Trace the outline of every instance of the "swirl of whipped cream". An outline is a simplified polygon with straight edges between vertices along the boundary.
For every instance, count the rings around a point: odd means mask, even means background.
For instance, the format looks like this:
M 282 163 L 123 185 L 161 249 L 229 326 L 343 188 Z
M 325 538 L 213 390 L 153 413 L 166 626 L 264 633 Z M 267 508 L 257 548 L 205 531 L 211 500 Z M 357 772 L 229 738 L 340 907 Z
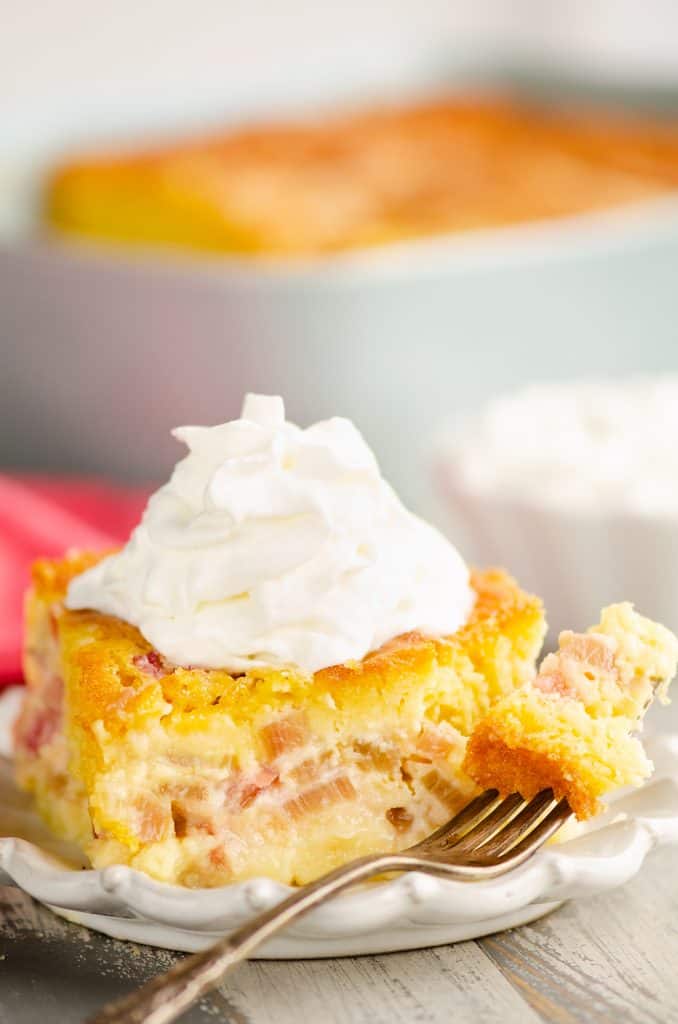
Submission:
M 374 455 L 351 421 L 337 417 L 303 429 L 285 421 L 282 398 L 248 395 L 239 420 L 212 427 L 182 427 L 173 432 L 190 450 L 177 465 L 170 480 L 151 497 L 141 522 L 125 547 L 70 582 L 66 604 L 69 609 L 88 608 L 117 616 L 136 625 L 149 642 L 173 663 L 237 671 L 261 665 L 292 665 L 309 674 L 328 666 L 360 658 L 394 636 L 415 629 L 431 635 L 450 635 L 466 621 L 473 603 L 468 570 L 454 547 L 433 528 L 406 510 L 381 475 Z

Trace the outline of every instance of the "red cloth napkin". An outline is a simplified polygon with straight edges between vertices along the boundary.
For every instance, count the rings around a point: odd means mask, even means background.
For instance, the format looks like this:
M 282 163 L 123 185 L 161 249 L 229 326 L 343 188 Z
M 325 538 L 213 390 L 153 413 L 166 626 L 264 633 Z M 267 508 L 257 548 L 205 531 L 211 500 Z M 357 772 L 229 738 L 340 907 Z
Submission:
M 71 547 L 94 550 L 110 547 L 125 540 L 140 518 L 149 493 L 149 488 L 126 489 L 98 481 L 30 476 L 11 476 L 0 474 L 0 686 L 21 680 L 22 603 L 24 593 L 29 581 L 30 564 L 38 557 L 60 557 Z

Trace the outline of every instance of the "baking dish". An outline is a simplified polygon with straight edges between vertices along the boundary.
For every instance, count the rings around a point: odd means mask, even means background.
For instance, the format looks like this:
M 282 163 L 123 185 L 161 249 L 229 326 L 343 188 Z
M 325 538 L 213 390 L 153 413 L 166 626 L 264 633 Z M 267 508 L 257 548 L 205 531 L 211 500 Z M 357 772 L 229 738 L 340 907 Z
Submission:
M 176 458 L 168 428 L 179 422 L 215 422 L 234 416 L 244 391 L 284 393 L 292 418 L 304 422 L 338 411 L 360 422 L 392 482 L 412 506 L 429 512 L 426 452 L 440 421 L 524 380 L 678 367 L 678 342 L 673 311 L 678 253 L 678 201 L 671 198 L 604 213 L 399 245 L 307 263 L 258 265 L 234 259 L 190 258 L 44 240 L 24 230 L 8 231 L 0 249 L 0 334 L 4 357 L 0 386 L 0 463 L 71 469 L 140 478 L 163 474 Z M 400 73 L 400 89 L 412 92 L 485 81 L 495 85 L 500 72 L 484 66 L 422 70 L 421 59 Z M 87 134 L 74 111 L 48 132 L 53 150 Z M 325 90 L 327 102 L 349 95 L 346 81 Z M 48 155 L 35 149 L 34 169 Z M 148 125 L 158 113 L 149 109 Z

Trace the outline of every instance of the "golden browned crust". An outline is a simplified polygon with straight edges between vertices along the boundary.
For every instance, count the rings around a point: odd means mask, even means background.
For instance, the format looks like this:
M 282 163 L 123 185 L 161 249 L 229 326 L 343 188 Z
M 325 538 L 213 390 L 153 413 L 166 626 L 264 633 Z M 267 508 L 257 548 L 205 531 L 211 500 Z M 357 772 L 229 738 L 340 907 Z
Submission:
M 573 812 L 581 819 L 589 818 L 599 810 L 600 804 L 598 798 L 580 776 L 577 762 L 567 760 L 561 752 L 550 754 L 543 751 L 510 745 L 494 732 L 491 723 L 481 722 L 474 731 L 467 745 L 463 769 L 483 789 L 498 789 L 503 796 L 518 792 L 528 800 L 543 790 L 551 788 L 557 799 L 566 798 Z
M 46 219 L 57 230 L 117 241 L 256 255 L 309 255 L 470 229 L 548 218 L 626 203 L 673 189 L 678 182 L 678 131 L 674 123 L 624 118 L 602 113 L 557 113 L 499 99 L 468 97 L 338 116 L 320 123 L 272 124 L 130 154 L 112 153 L 71 161 L 55 171 L 46 191 Z
M 458 655 L 465 655 L 479 671 L 487 667 L 490 676 L 498 642 L 510 638 L 521 651 L 520 636 L 524 637 L 525 657 L 534 650 L 534 635 L 543 631 L 543 607 L 539 599 L 523 591 L 509 574 L 498 568 L 482 571 L 472 571 L 471 584 L 476 594 L 476 600 L 468 621 L 451 637 L 442 639 L 426 637 L 417 632 L 403 634 L 391 640 L 356 664 L 333 666 L 316 673 L 314 683 L 334 687 L 345 685 L 374 685 L 402 675 L 404 670 L 426 673 L 434 661 L 450 665 Z
M 109 552 L 93 552 L 71 551 L 63 559 L 40 559 L 34 562 L 31 568 L 31 579 L 33 592 L 38 600 L 45 601 L 60 601 L 64 599 L 68 585 L 72 579 L 94 565 L 106 556 Z

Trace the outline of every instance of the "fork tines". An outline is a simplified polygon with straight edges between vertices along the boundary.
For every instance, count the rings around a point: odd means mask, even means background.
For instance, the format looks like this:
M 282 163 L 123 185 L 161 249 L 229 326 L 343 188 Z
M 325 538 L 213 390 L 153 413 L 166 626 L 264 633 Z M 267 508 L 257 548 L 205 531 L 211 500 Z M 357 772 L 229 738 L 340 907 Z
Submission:
M 497 790 L 487 790 L 466 805 L 457 816 L 419 845 L 430 855 L 437 855 L 454 862 L 480 865 L 499 864 L 509 861 L 519 863 L 557 831 L 572 813 L 565 799 L 557 800 L 551 789 L 540 792 L 529 801 L 516 793 L 502 798 Z

